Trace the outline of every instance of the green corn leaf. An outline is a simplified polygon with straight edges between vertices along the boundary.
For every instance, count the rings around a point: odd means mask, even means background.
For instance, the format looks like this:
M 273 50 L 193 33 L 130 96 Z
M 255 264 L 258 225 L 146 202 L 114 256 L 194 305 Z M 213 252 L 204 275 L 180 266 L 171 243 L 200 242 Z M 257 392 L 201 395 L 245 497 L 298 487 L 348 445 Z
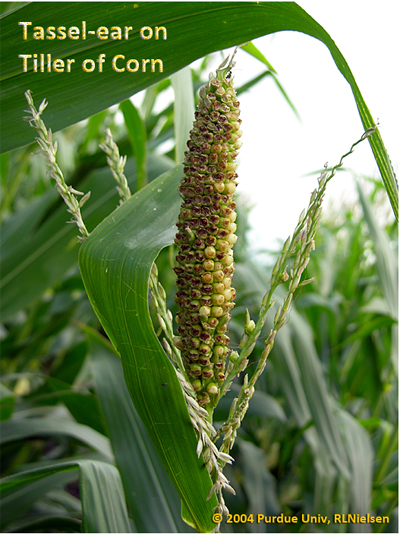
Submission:
M 115 466 L 99 461 L 86 460 L 65 462 L 56 466 L 48 466 L 19 473 L 2 479 L 0 486 L 3 497 L 2 502 L 9 501 L 15 501 L 16 496 L 28 494 L 32 502 L 43 494 L 43 485 L 48 485 L 48 480 L 40 480 L 51 476 L 55 476 L 79 469 L 80 493 L 83 514 L 82 523 L 82 532 L 106 532 L 110 533 L 121 532 L 132 532 L 131 526 L 128 517 L 120 475 Z
M 5 527 L 18 520 L 28 511 L 35 502 L 48 492 L 64 486 L 77 478 L 77 472 L 69 470 L 52 470 L 46 475 L 32 478 L 28 476 L 22 481 L 11 481 L 8 477 L 3 479 L 5 485 L 4 488 L 0 485 L 2 493 L 0 504 L 0 527 L 3 533 L 5 531 Z M 11 487 L 16 487 L 12 490 L 5 490 Z M 20 473 L 25 474 L 26 472 Z
M 263 451 L 252 443 L 239 438 L 237 444 L 239 449 L 245 475 L 243 478 L 243 485 L 246 491 L 249 502 L 249 512 L 256 516 L 261 509 L 266 516 L 280 515 L 281 511 L 277 491 L 277 486 L 275 478 L 273 477 L 265 464 L 265 459 Z
M 194 61 L 212 52 L 251 41 L 257 37 L 281 31 L 299 31 L 320 40 L 327 46 L 339 70 L 350 85 L 365 129 L 373 126 L 374 121 L 345 59 L 328 33 L 295 2 L 178 2 L 129 4 L 104 2 L 100 3 L 48 3 L 44 12 L 40 3 L 30 3 L 2 17 L 1 51 L 0 60 L 2 65 L 0 102 L 2 110 L 2 129 L 8 133 L 3 137 L 2 152 L 33 142 L 34 132 L 19 120 L 26 105 L 23 92 L 31 88 L 36 99 L 47 98 L 53 105 L 44 118 L 54 131 L 95 114 L 111 105 L 122 101 L 139 91 L 156 83 Z M 22 29 L 17 22 L 39 20 L 43 26 L 75 26 L 78 20 L 90 22 L 90 27 L 125 25 L 129 21 L 133 26 L 132 39 L 103 41 L 99 39 L 52 41 L 50 49 L 48 41 L 28 40 L 22 42 Z M 396 217 L 398 219 L 398 188 L 394 172 L 378 129 L 369 140 Z M 19 54 L 50 53 L 53 58 L 74 58 L 75 64 L 70 73 L 33 73 L 30 66 L 27 73 L 22 73 L 22 59 L 17 59 Z M 132 58 L 132 48 L 135 58 L 162 58 L 164 71 L 129 72 L 116 73 L 111 67 L 111 59 L 118 54 L 124 55 L 126 60 Z M 167 39 L 140 40 L 139 31 L 142 26 L 154 27 L 161 24 L 167 28 Z M 107 62 L 102 72 L 84 73 L 80 65 L 86 59 L 97 59 L 100 53 L 105 53 Z M 60 75 L 68 83 L 60 83 Z
M 3 421 L 9 419 L 13 413 L 16 399 L 16 395 L 2 384 L 0 382 L 0 421 Z
M 0 443 L 3 444 L 13 441 L 27 439 L 39 435 L 43 436 L 66 435 L 74 438 L 88 445 L 102 454 L 106 458 L 113 461 L 113 455 L 107 438 L 90 427 L 76 423 L 69 419 L 58 416 L 49 416 L 45 418 L 14 418 L 2 423 L 1 428 Z
M 283 423 L 287 422 L 287 418 L 283 409 L 277 400 L 273 397 L 261 391 L 256 390 L 253 395 L 245 416 L 256 416 L 266 418 L 273 418 L 278 420 Z M 229 410 L 233 400 L 238 397 L 241 387 L 237 384 L 233 383 L 230 390 L 220 400 L 214 412 L 213 417 L 215 421 L 226 421 L 229 415 Z
M 36 532 L 49 532 L 56 531 L 73 533 L 71 532 L 81 532 L 81 521 L 72 518 L 51 516 L 41 519 L 25 522 L 17 528 L 13 528 L 13 533 Z
M 145 125 L 136 108 L 130 100 L 126 100 L 120 103 L 120 108 L 123 114 L 125 123 L 133 150 L 136 162 L 137 182 L 137 191 L 147 184 L 147 178 L 146 155 L 147 150 L 146 143 L 147 142 Z
M 259 49 L 251 42 L 244 45 L 241 48 L 250 55 L 261 62 L 265 65 L 266 65 L 269 70 L 274 73 L 277 74 L 277 72 L 271 64 L 265 57 Z
M 92 357 L 92 368 L 97 392 L 106 423 L 117 465 L 120 472 L 131 516 L 140 532 L 174 532 L 181 531 L 185 532 L 187 528 L 180 518 L 180 501 L 152 443 L 141 421 L 134 408 L 124 381 L 121 361 L 110 344 L 95 331 L 85 327 Z
M 79 246 L 76 238 L 78 232 L 76 226 L 65 223 L 71 218 L 62 202 L 59 208 L 43 223 L 35 234 L 31 233 L 31 223 L 28 217 L 21 218 L 20 214 L 15 215 L 16 223 L 7 225 L 7 256 L 3 257 L 1 264 L 2 276 L 0 286 L 2 297 L 0 301 L 0 309 L 3 321 L 21 308 L 25 307 L 41 296 L 44 291 L 60 279 L 69 268 L 76 264 L 78 255 Z M 94 172 L 81 185 L 83 192 L 92 191 L 90 202 L 86 203 L 82 211 L 83 216 L 89 231 L 115 209 L 119 202 L 119 198 L 115 186 L 115 182 L 108 167 Z M 149 177 L 153 179 L 172 166 L 167 158 L 154 155 L 149 162 Z M 126 175 L 131 186 L 135 184 L 136 174 L 132 161 L 128 161 L 126 168 Z M 26 226 L 29 239 L 20 241 L 17 237 L 22 234 Z M 30 283 L 34 277 L 35 283 Z
M 194 102 L 191 70 L 187 67 L 176 73 L 171 76 L 171 81 L 174 92 L 174 119 L 176 146 L 175 155 L 177 164 L 181 163 L 184 158 L 184 153 L 187 148 L 186 142 L 189 138 L 189 134 L 193 124 L 194 112 Z
M 161 249 L 172 242 L 176 231 L 175 226 L 180 202 L 177 189 L 182 170 L 179 166 L 161 176 L 130 198 L 99 225 L 81 247 L 79 262 L 84 283 L 91 302 L 106 332 L 121 356 L 125 379 L 135 408 L 147 430 L 182 501 L 184 508 L 190 517 L 189 523 L 201 532 L 213 530 L 212 511 L 217 503 L 215 495 L 206 501 L 212 483 L 201 458 L 196 455 L 196 439 L 176 375 L 154 332 L 149 315 L 148 304 L 148 278 L 152 264 Z
M 351 507 L 352 513 L 357 513 L 361 515 L 365 515 L 370 512 L 370 498 L 372 490 L 372 480 L 374 453 L 370 437 L 368 433 L 351 414 L 339 409 L 336 415 L 341 428 L 344 443 L 351 473 L 350 482 Z M 358 532 L 370 532 L 368 525 L 358 525 Z
M 389 239 L 386 233 L 381 229 L 368 201 L 358 182 L 357 187 L 360 200 L 363 210 L 365 219 L 367 223 L 370 236 L 373 241 L 377 264 L 377 269 L 380 282 L 390 316 L 396 321 L 398 318 L 398 271 L 396 255 L 393 249 L 391 248 Z

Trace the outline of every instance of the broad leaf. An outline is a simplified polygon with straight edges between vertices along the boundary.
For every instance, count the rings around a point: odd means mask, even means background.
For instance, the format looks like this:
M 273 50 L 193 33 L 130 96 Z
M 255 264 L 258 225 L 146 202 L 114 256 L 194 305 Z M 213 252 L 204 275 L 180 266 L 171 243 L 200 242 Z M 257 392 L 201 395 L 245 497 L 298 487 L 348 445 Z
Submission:
M 23 93 L 30 88 L 36 99 L 48 98 L 52 105 L 45 117 L 50 127 L 55 131 L 92 115 L 123 100 L 179 70 L 199 58 L 212 52 L 249 42 L 258 37 L 281 31 L 299 31 L 320 40 L 328 47 L 339 70 L 350 85 L 365 129 L 373 126 L 374 122 L 348 65 L 335 43 L 324 29 L 299 6 L 293 2 L 156 2 L 124 4 L 120 2 L 84 3 L 48 3 L 44 12 L 40 3 L 30 3 L 2 17 L 2 43 L 0 59 L 2 67 L 1 77 L 2 87 L 0 102 L 2 110 L 2 129 L 8 133 L 3 139 L 2 148 L 4 152 L 31 142 L 34 136 L 33 131 L 20 121 L 26 104 Z M 74 26 L 80 21 L 86 21 L 89 30 L 105 27 L 132 25 L 131 38 L 119 40 L 112 39 L 102 40 L 95 37 L 47 41 L 33 39 L 32 25 L 28 31 L 28 40 L 22 40 L 23 30 L 20 21 L 39 21 L 43 27 Z M 379 132 L 378 130 L 369 140 L 397 219 L 398 217 L 398 187 L 392 166 Z M 70 72 L 35 73 L 30 59 L 25 73 L 19 54 L 51 53 L 53 58 L 71 58 L 75 60 Z M 127 59 L 161 58 L 164 67 L 161 72 L 157 64 L 151 73 L 151 63 L 144 67 L 146 72 L 115 72 L 111 66 L 112 59 L 118 54 L 126 57 L 117 61 L 117 68 L 124 68 Z M 160 33 L 159 38 L 140 39 L 140 29 L 144 26 L 164 26 L 167 31 L 167 39 Z M 97 60 L 101 53 L 106 54 L 103 72 L 97 72 L 98 63 L 94 72 L 82 72 L 82 62 L 87 59 Z
M 126 383 L 134 405 L 153 442 L 155 447 L 191 518 L 190 522 L 198 531 L 209 531 L 213 529 L 212 512 L 217 503 L 215 496 L 206 501 L 211 485 L 211 480 L 204 466 L 203 460 L 196 455 L 196 439 L 177 377 L 153 330 L 148 309 L 148 278 L 152 264 L 161 249 L 172 242 L 176 230 L 175 226 L 180 204 L 177 189 L 181 173 L 180 165 L 166 173 L 138 192 L 115 211 L 96 228 L 82 246 L 79 261 L 84 284 L 93 307 L 110 339 L 121 356 Z

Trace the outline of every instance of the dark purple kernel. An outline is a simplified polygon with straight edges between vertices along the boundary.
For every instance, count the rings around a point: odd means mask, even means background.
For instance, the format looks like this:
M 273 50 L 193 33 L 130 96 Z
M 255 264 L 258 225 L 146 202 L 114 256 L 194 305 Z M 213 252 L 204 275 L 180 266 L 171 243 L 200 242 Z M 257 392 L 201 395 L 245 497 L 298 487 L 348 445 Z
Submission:
M 206 295 L 210 295 L 213 294 L 213 287 L 210 285 L 204 285 L 202 289 L 202 293 Z
M 208 234 L 206 229 L 202 228 L 200 228 L 197 233 L 197 235 L 198 237 L 203 239 L 207 237 Z
M 206 341 L 210 340 L 211 339 L 211 335 L 207 332 L 202 332 L 199 337 L 200 337 L 201 340 Z
M 229 234 L 229 231 L 225 229 L 220 229 L 218 232 L 218 238 L 222 238 L 221 239 L 225 237 Z
M 201 208 L 197 206 L 194 206 L 192 209 L 192 215 L 196 216 L 200 216 L 201 214 Z

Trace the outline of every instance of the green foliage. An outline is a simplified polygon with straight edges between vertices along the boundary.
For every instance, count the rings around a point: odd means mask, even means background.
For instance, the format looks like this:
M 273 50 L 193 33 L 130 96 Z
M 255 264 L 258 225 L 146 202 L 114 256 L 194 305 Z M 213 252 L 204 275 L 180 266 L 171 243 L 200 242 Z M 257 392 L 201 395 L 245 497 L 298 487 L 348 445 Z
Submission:
M 212 502 L 203 500 L 211 483 L 195 453 L 196 443 L 176 378 L 154 332 L 148 313 L 147 280 L 155 256 L 170 311 L 174 311 L 175 278 L 171 272 L 172 242 L 179 203 L 176 189 L 180 176 L 172 158 L 155 152 L 164 141 L 176 139 L 182 147 L 193 99 L 192 89 L 179 83 L 187 74 L 177 73 L 172 83 L 181 98 L 174 105 L 180 124 L 175 124 L 173 107 L 159 102 L 171 82 L 155 74 L 140 79 L 147 88 L 141 110 L 122 103 L 125 124 L 118 123 L 116 111 L 104 109 L 141 89 L 125 74 L 117 88 L 107 73 L 88 81 L 88 89 L 98 98 L 82 98 L 74 83 L 62 88 L 52 75 L 48 82 L 26 75 L 37 102 L 44 96 L 49 100 L 49 125 L 56 129 L 91 115 L 87 122 L 58 132 L 59 156 L 68 184 L 93 195 L 81 212 L 91 235 L 80 255 L 87 289 L 104 326 L 90 307 L 78 268 L 77 228 L 65 223 L 69 217 L 53 189 L 41 159 L 31 155 L 34 147 L 16 148 L 32 139 L 32 130 L 19 122 L 23 106 L 23 91 L 9 61 L 2 64 L 3 88 L 2 125 L 8 128 L 7 143 L 17 149 L 1 156 L 2 188 L 2 352 L 0 393 L 2 456 L 2 529 L 7 531 L 186 532 L 191 528 L 181 520 L 181 497 L 187 505 L 184 514 L 200 530 L 210 530 Z M 238 495 L 226 497 L 231 513 L 297 514 L 372 513 L 391 516 L 392 525 L 381 525 L 386 532 L 395 530 L 397 499 L 397 341 L 396 226 L 381 227 L 375 219 L 376 199 L 383 190 L 377 183 L 371 197 L 360 191 L 362 218 L 349 209 L 340 221 L 325 220 L 307 276 L 316 276 L 316 282 L 302 288 L 289 323 L 279 334 L 269 363 L 251 403 L 233 451 L 236 462 L 225 471 Z M 365 127 L 373 123 L 347 65 L 326 33 L 294 3 L 275 3 L 195 4 L 143 4 L 150 25 L 156 9 L 168 9 L 168 16 L 158 16 L 190 46 L 177 46 L 177 34 L 160 45 L 160 54 L 170 69 L 165 76 L 209 52 L 269 32 L 294 26 L 325 41 L 353 89 Z M 235 279 L 238 297 L 230 332 L 234 345 L 239 344 L 246 306 L 256 316 L 271 270 L 250 261 L 245 239 L 246 211 L 242 207 Z M 110 126 L 122 154 L 128 154 L 126 173 L 131 190 L 140 192 L 116 211 L 119 199 L 104 155 L 98 146 Z M 56 24 L 57 16 L 67 25 L 90 14 L 102 24 L 117 20 L 122 4 L 74 5 L 73 15 L 67 4 L 50 5 L 40 21 Z M 40 4 L 29 4 L 2 18 L 3 34 L 8 40 L 7 55 L 18 45 L 14 23 L 23 14 L 34 19 Z M 372 144 L 394 206 L 393 178 L 379 134 L 373 136 Z M 216 424 L 227 419 L 230 402 L 241 386 L 236 382 L 215 411 Z M 222 530 L 265 531 L 265 525 L 222 525 Z M 197 17 L 208 21 L 209 38 L 196 38 Z M 150 345 L 162 366 L 152 367 L 141 347 Z M 121 353 L 122 363 L 105 339 L 103 327 Z M 204 77 L 201 69 L 191 72 L 195 89 Z M 76 43 L 71 42 L 61 53 L 77 55 Z M 214 32 L 222 17 L 230 22 L 223 32 Z M 115 269 L 120 284 L 109 283 L 110 269 Z M 258 358 L 264 346 L 260 339 L 252 357 Z M 165 405 L 170 428 L 160 431 L 160 422 L 165 428 Z M 302 527 L 298 524 L 284 527 L 296 533 Z M 255 30 L 245 30 L 248 16 Z M 240 7 L 242 19 L 231 16 Z M 82 57 L 92 53 L 81 47 Z M 179 18 L 186 11 L 185 25 Z
M 123 3 L 102 2 L 93 9 L 92 5 L 80 3 L 49 4 L 44 13 L 40 4 L 30 3 L 4 16 L 2 23 L 2 37 L 8 46 L 2 46 L 0 59 L 2 66 L 2 88 L 0 99 L 2 110 L 2 129 L 8 132 L 1 151 L 8 151 L 32 141 L 32 132 L 22 127 L 15 117 L 22 116 L 25 103 L 22 95 L 29 88 L 39 100 L 46 98 L 52 102 L 52 111 L 48 118 L 49 126 L 54 131 L 93 115 L 172 74 L 197 59 L 215 51 L 245 43 L 261 36 L 280 31 L 299 31 L 318 39 L 328 47 L 339 70 L 351 86 L 365 131 L 373 126 L 374 122 L 348 65 L 334 42 L 324 29 L 294 2 L 231 2 L 202 4 L 185 2 L 140 4 L 140 20 L 153 27 L 161 22 L 168 27 L 168 40 L 135 41 L 135 53 L 138 58 L 163 58 L 165 67 L 161 73 L 147 71 L 133 78 L 129 72 L 119 73 L 118 84 L 113 69 L 91 73 L 89 78 L 82 84 L 82 71 L 74 68 L 68 75 L 68 84 L 59 84 L 59 73 L 53 72 L 43 78 L 29 70 L 24 76 L 20 75 L 21 66 L 13 59 L 20 54 L 22 26 L 17 33 L 18 21 L 30 21 L 40 17 L 43 27 L 63 25 L 67 27 L 75 25 L 77 20 L 90 20 L 93 27 L 119 25 L 123 27 L 127 19 L 127 9 Z M 392 166 L 378 130 L 369 140 L 396 217 L 398 219 L 398 189 Z M 74 57 L 78 66 L 89 56 L 97 57 L 105 48 L 104 42 L 100 40 L 93 45 L 90 41 L 53 41 L 52 51 L 53 57 Z M 127 59 L 132 54 L 130 41 L 108 40 L 107 45 L 108 58 L 122 53 Z M 31 39 L 25 42 L 25 53 L 47 53 L 47 41 L 36 41 Z M 137 17 L 134 4 L 131 8 L 133 18 Z M 81 98 L 83 89 L 88 98 Z
M 147 287 L 151 266 L 161 248 L 173 239 L 179 206 L 177 188 L 181 174 L 179 166 L 158 178 L 127 201 L 111 216 L 98 226 L 81 248 L 79 264 L 90 300 L 106 332 L 121 356 L 125 376 L 132 400 L 185 505 L 190 512 L 192 522 L 199 531 L 212 530 L 212 509 L 217 505 L 216 498 L 205 501 L 212 484 L 202 460 L 197 458 L 196 451 L 197 443 L 178 380 L 168 358 L 154 334 L 152 323 L 148 314 Z

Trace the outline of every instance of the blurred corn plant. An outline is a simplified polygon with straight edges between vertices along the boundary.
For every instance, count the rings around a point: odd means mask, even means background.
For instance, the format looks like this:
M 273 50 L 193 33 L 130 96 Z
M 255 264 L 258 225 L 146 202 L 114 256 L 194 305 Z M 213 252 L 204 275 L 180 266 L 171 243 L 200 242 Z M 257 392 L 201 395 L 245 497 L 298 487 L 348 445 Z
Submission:
M 374 124 L 344 58 L 324 30 L 294 3 L 234 3 L 222 4 L 139 4 L 143 18 L 168 23 L 173 43 L 152 43 L 155 58 L 162 55 L 168 68 L 163 74 L 114 80 L 102 74 L 100 93 L 96 75 L 87 81 L 86 90 L 99 97 L 82 99 L 80 80 L 61 88 L 58 77 L 41 78 L 28 72 L 22 81 L 9 58 L 21 46 L 13 28 L 17 20 L 34 20 L 39 13 L 43 25 L 76 23 L 77 15 L 103 25 L 127 18 L 125 5 L 100 3 L 95 10 L 83 4 L 50 4 L 44 16 L 37 5 L 29 4 L 3 16 L 1 33 L 9 39 L 2 49 L 2 110 L 3 150 L 15 150 L 1 155 L 2 189 L 2 380 L 1 385 L 2 441 L 1 525 L 7 531 L 159 532 L 196 530 L 211 531 L 215 498 L 205 501 L 212 483 L 196 454 L 197 445 L 177 378 L 154 333 L 148 310 L 148 275 L 156 255 L 160 280 L 167 293 L 167 307 L 174 312 L 175 279 L 171 267 L 172 243 L 179 206 L 178 187 L 183 149 L 192 120 L 193 102 L 210 58 L 206 56 L 200 68 L 172 73 L 207 53 L 285 28 L 309 33 L 327 44 L 339 68 L 351 85 L 365 130 Z M 347 212 L 345 223 L 327 222 L 322 226 L 316 253 L 307 270 L 317 281 L 301 289 L 288 325 L 276 339 L 274 355 L 251 401 L 233 451 L 236 462 L 225 470 L 237 497 L 225 496 L 232 514 L 288 515 L 350 513 L 388 515 L 395 524 L 397 511 L 397 299 L 394 225 L 381 230 L 374 217 L 374 203 L 360 191 L 363 217 Z M 58 162 L 70 187 L 92 195 L 81 211 L 90 235 L 82 255 L 86 284 L 101 287 L 104 292 L 91 298 L 101 326 L 86 296 L 77 265 L 78 250 L 75 225 L 65 225 L 69 217 L 52 186 L 41 158 L 31 156 L 32 146 L 19 148 L 32 140 L 32 130 L 18 121 L 26 107 L 22 94 L 30 86 L 36 98 L 49 99 L 48 124 L 55 131 L 89 116 L 88 121 L 57 133 Z M 239 345 L 247 309 L 256 317 L 272 270 L 250 262 L 245 239 L 246 215 L 242 209 L 235 278 L 237 297 L 230 329 L 233 346 Z M 395 213 L 397 209 L 395 178 L 378 131 L 369 138 Z M 227 419 L 230 405 L 242 385 L 237 381 L 219 404 L 213 418 L 217 425 Z M 127 160 L 123 173 L 116 148 L 99 150 L 107 127 L 111 130 Z M 222 530 L 276 531 L 276 525 L 223 523 Z M 370 530 L 369 525 L 318 525 L 318 531 Z M 120 200 L 106 158 L 122 191 L 138 192 L 114 212 Z M 277 81 L 272 67 L 251 43 L 245 48 L 266 65 L 265 75 Z M 140 111 L 125 98 L 148 86 Z M 174 105 L 160 105 L 160 98 L 171 85 L 176 95 Z M 72 42 L 63 44 L 62 54 L 88 55 Z M 313 530 L 313 524 L 283 525 L 282 532 Z M 196 39 L 201 17 L 206 17 L 209 35 Z M 250 365 L 262 355 L 263 339 L 255 347 Z M 118 101 L 125 122 L 118 121 L 117 109 L 105 109 Z M 124 365 L 104 336 L 104 329 L 120 353 Z M 229 33 L 217 32 L 222 20 L 228 21 Z M 27 50 L 40 51 L 40 43 L 27 43 Z M 178 40 L 183 42 L 180 57 L 174 56 Z M 167 153 L 159 153 L 164 141 L 169 147 Z M 396 530 L 383 524 L 374 529 Z M 111 55 L 115 43 L 106 43 Z M 239 6 L 243 17 L 233 16 Z M 267 321 L 265 336 L 273 325 Z M 117 42 L 119 54 L 125 44 Z

